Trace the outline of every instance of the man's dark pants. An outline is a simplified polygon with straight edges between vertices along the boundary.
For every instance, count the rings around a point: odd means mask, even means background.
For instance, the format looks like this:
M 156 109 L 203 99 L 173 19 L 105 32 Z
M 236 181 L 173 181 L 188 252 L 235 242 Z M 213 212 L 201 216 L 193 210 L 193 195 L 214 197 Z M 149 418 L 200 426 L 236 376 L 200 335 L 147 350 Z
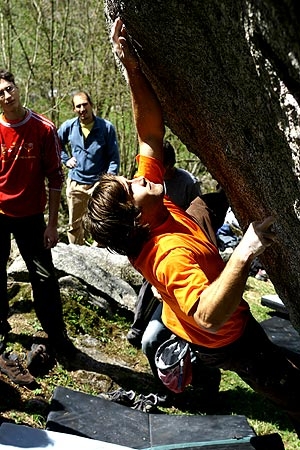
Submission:
M 55 341 L 64 331 L 64 326 L 61 301 L 58 283 L 56 278 L 52 259 L 51 250 L 45 248 L 43 243 L 44 233 L 46 227 L 43 214 L 36 215 L 22 218 L 15 218 L 0 214 L 0 322 L 7 321 L 9 310 L 9 305 L 7 291 L 7 264 L 9 257 L 11 246 L 11 235 L 13 235 L 19 249 L 20 253 L 26 264 L 29 273 L 29 277 L 32 287 L 35 311 L 44 331 Z

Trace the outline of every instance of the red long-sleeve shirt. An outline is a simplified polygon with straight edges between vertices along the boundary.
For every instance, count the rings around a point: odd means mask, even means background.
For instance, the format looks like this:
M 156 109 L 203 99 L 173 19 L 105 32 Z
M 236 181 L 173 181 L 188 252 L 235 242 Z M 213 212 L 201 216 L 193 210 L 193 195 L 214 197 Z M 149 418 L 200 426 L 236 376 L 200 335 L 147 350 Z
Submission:
M 0 144 L 1 148 L 0 161 L 0 213 L 14 217 L 23 217 L 44 212 L 47 200 L 45 184 L 47 178 L 49 189 L 61 190 L 64 179 L 60 157 L 61 148 L 56 129 L 53 123 L 45 117 L 29 110 L 22 121 L 9 121 L 2 115 L 0 119 Z

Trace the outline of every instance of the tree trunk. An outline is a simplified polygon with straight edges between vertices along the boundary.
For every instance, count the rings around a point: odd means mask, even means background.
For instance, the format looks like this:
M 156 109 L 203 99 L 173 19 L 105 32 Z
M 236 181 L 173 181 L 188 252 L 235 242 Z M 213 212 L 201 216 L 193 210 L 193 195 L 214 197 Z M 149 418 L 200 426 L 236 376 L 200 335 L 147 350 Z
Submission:
M 276 243 L 262 255 L 261 259 L 278 294 L 288 308 L 294 327 L 300 331 L 300 259 L 298 230 L 300 215 L 299 192 L 299 130 L 300 68 L 299 34 L 300 4 L 295 0 L 273 0 L 257 1 L 235 0 L 191 0 L 187 1 L 171 0 L 158 1 L 136 0 L 105 0 L 105 7 L 109 23 L 119 15 L 125 23 L 133 44 L 141 60 L 143 69 L 154 87 L 163 106 L 166 123 L 192 153 L 199 157 L 212 175 L 224 188 L 235 213 L 243 229 L 253 220 L 260 220 L 269 215 L 275 215 L 277 220 L 275 227 L 278 237 Z

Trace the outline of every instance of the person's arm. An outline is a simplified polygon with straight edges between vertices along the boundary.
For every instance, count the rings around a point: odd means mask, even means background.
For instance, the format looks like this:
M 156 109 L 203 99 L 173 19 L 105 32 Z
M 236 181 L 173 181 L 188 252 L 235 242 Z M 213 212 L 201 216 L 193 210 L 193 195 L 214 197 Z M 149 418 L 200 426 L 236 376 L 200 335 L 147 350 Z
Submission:
M 47 249 L 54 247 L 58 241 L 58 233 L 57 229 L 58 219 L 58 214 L 61 196 L 61 191 L 64 181 L 64 174 L 62 169 L 60 156 L 61 148 L 61 143 L 56 128 L 53 124 L 48 129 L 45 135 L 43 151 L 42 150 L 44 175 L 48 180 L 48 224 L 44 233 L 44 244 Z
M 195 177 L 193 177 L 194 181 L 194 182 L 191 187 L 190 198 L 190 202 L 196 198 L 196 197 L 200 197 L 202 194 L 200 181 Z
M 236 248 L 219 277 L 209 286 L 203 291 L 196 306 L 196 310 L 192 312 L 194 319 L 199 326 L 213 333 L 217 331 L 231 316 L 238 306 L 241 301 L 249 273 L 251 261 L 257 256 L 264 252 L 265 249 L 272 244 L 275 238 L 275 233 L 269 230 L 274 222 L 274 217 L 268 217 L 262 222 L 255 222 L 251 223 L 238 246 Z
M 66 126 L 66 122 L 65 122 L 59 127 L 58 132 L 58 136 L 60 140 L 61 146 L 61 160 L 65 166 L 69 168 L 73 168 L 76 167 L 77 163 L 76 159 L 74 156 L 70 156 L 70 155 L 67 149 L 68 140 L 69 132 L 68 128 Z
M 184 192 L 185 194 L 185 208 L 183 209 L 187 209 L 190 206 L 191 202 L 202 195 L 200 183 L 197 178 L 190 173 L 187 174 L 189 174 L 189 178 L 187 178 L 188 182 L 186 184 L 186 188 Z
M 60 190 L 49 189 L 49 205 L 48 224 L 44 233 L 44 243 L 45 247 L 49 249 L 55 247 L 58 241 L 58 233 L 57 229 L 58 219 L 58 213 L 60 204 L 61 194 Z
M 113 125 L 111 124 L 110 123 L 107 129 L 107 143 L 108 155 L 109 163 L 107 171 L 107 173 L 109 173 L 117 175 L 119 171 L 120 163 L 120 157 L 117 136 L 116 131 Z
M 129 47 L 127 39 L 127 35 L 125 27 L 121 19 L 116 19 L 112 28 L 111 37 L 114 47 L 114 51 L 125 68 L 127 76 L 127 80 L 131 90 L 131 94 L 133 113 L 138 136 L 141 155 L 152 157 L 162 161 L 163 151 L 162 147 L 164 132 L 164 124 L 161 106 L 153 89 L 141 70 L 138 60 Z

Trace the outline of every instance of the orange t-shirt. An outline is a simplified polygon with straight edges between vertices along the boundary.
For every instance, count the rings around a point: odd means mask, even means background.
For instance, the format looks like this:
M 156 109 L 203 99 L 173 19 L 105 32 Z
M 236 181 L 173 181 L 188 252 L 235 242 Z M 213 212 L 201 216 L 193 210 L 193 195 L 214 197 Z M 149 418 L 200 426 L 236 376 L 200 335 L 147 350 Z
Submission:
M 203 231 L 191 217 L 165 197 L 164 202 L 170 214 L 167 220 L 151 232 L 151 238 L 144 246 L 139 256 L 131 261 L 134 266 L 161 294 L 163 301 L 163 307 L 162 320 L 169 329 L 177 335 L 195 344 L 211 348 L 217 348 L 231 343 L 241 336 L 249 315 L 249 306 L 242 298 L 239 307 L 217 333 L 210 333 L 200 328 L 196 323 L 190 313 L 193 307 L 197 303 L 202 291 L 216 279 L 224 268 L 224 264 L 217 249 L 208 239 Z M 137 176 L 144 176 L 153 182 L 162 183 L 164 170 L 161 162 L 155 159 L 138 155 L 137 160 L 139 165 Z

